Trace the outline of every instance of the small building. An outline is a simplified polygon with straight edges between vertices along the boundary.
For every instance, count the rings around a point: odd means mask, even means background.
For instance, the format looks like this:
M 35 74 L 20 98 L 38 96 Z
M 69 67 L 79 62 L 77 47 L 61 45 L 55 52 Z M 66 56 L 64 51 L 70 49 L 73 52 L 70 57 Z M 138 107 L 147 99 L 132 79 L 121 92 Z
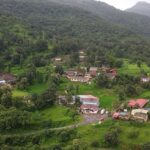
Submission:
M 78 82 L 85 83 L 89 83 L 91 78 L 87 77 L 77 76 L 67 76 L 68 79 L 73 82 Z
M 73 100 L 76 100 L 74 99 L 79 98 L 81 103 L 84 105 L 90 105 L 99 106 L 100 105 L 99 100 L 99 98 L 91 95 L 76 95 L 78 96 L 73 96 Z
M 140 109 L 134 109 L 133 111 L 132 109 L 131 116 L 132 118 L 131 119 L 139 121 L 143 121 L 141 122 L 145 121 L 144 122 L 148 121 L 148 110 Z
M 60 57 L 58 57 L 54 59 L 56 62 L 61 62 L 62 60 L 62 58 Z
M 106 72 L 106 76 L 111 80 L 113 80 L 117 75 L 117 69 L 107 69 Z
M 67 77 L 76 76 L 77 75 L 77 71 L 74 69 L 70 69 L 64 72 Z
M 91 76 L 95 77 L 97 74 L 98 68 L 96 67 L 90 67 L 89 72 Z
M 141 82 L 145 83 L 150 82 L 150 77 L 142 77 L 141 80 Z
M 6 83 L 6 81 L 4 80 L 0 80 L 0 85 L 2 85 Z
M 99 111 L 99 107 L 94 105 L 81 105 L 80 107 L 80 111 L 84 114 L 97 114 Z
M 17 79 L 16 78 L 15 76 L 9 73 L 0 73 L 0 79 L 1 83 L 4 83 L 2 84 L 6 83 L 11 84 L 15 84 Z
M 118 119 L 125 120 L 129 120 L 130 116 L 128 112 L 115 112 L 112 117 L 114 118 L 112 119 Z
M 58 96 L 58 101 L 60 105 L 63 104 L 67 104 L 67 100 L 66 96 L 63 95 L 61 96 L 62 95 Z
M 138 99 L 136 100 L 130 100 L 128 104 L 129 107 L 132 108 L 143 108 L 149 101 L 150 100 L 142 99 Z

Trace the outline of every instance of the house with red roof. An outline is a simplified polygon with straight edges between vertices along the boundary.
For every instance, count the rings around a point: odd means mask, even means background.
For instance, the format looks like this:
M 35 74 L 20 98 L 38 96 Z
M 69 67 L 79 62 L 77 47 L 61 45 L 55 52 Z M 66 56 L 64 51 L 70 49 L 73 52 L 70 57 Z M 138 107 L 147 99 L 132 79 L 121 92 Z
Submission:
M 136 100 L 131 100 L 128 102 L 128 106 L 131 108 L 142 108 L 150 101 L 146 99 L 138 99 Z

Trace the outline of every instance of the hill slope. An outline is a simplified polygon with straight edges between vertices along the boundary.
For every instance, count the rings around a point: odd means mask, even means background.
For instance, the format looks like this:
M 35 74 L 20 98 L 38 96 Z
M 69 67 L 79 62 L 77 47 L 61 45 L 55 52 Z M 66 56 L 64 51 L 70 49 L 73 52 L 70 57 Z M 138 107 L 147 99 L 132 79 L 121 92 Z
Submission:
M 150 48 L 149 41 L 146 40 L 138 36 L 131 30 L 117 24 L 115 25 L 109 22 L 95 14 L 89 11 L 82 9 L 78 7 L 70 6 L 59 3 L 45 1 L 33 0 L 32 1 L 26 0 L 0 0 L 0 13 L 5 14 L 11 14 L 18 18 L 24 22 L 24 24 L 27 24 L 32 32 L 36 39 L 38 34 L 42 34 L 46 40 L 51 42 L 56 41 L 67 40 L 75 40 L 80 42 L 81 44 L 80 48 L 88 49 L 93 52 L 93 56 L 98 57 L 96 51 L 100 51 L 106 55 L 113 55 L 119 57 L 127 57 L 133 59 L 140 59 L 148 63 L 149 63 Z M 94 1 L 89 0 L 90 3 Z
M 81 8 L 85 10 L 93 13 L 106 20 L 115 24 L 117 24 L 125 26 L 125 27 L 130 29 L 136 33 L 141 34 L 145 36 L 145 35 L 150 37 L 150 18 L 146 17 L 148 16 L 143 16 L 136 14 L 122 11 L 117 9 L 113 7 L 108 5 L 108 4 L 98 1 L 92 0 L 59 0 L 47 0 L 50 1 L 55 1 L 55 2 L 63 4 L 72 6 Z
M 136 5 L 131 8 L 126 10 L 127 12 L 131 12 L 143 15 L 148 16 L 150 17 L 150 3 L 144 2 L 138 2 Z

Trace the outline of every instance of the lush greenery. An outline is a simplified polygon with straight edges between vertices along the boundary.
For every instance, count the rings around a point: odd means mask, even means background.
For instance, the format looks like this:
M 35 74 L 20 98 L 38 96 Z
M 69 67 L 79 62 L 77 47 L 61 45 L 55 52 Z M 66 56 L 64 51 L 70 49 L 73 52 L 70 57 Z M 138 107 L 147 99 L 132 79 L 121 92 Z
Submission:
M 76 1 L 66 0 L 59 1 L 53 0 L 44 1 L 36 0 L 0 0 L 0 73 L 8 73 L 16 75 L 16 84 L 10 85 L 11 84 L 0 85 L 0 149 L 5 150 L 35 149 L 44 150 L 86 150 L 105 148 L 127 150 L 127 149 L 136 150 L 145 150 L 150 149 L 149 130 L 150 126 L 149 122 L 142 124 L 135 122 L 127 121 L 129 122 L 116 121 L 109 119 L 103 123 L 91 125 L 84 122 L 84 118 L 78 112 L 80 104 L 78 100 L 73 106 L 64 105 L 66 106 L 59 105 L 58 96 L 65 95 L 69 103 L 73 95 L 80 94 L 90 94 L 96 96 L 100 99 L 100 107 L 112 111 L 119 107 L 122 103 L 126 104 L 129 98 L 145 98 L 150 99 L 150 83 L 141 83 L 141 77 L 150 76 L 150 44 L 149 40 L 150 30 L 150 19 L 146 17 L 128 13 L 124 13 L 100 2 L 89 0 L 86 3 L 81 0 Z M 118 69 L 118 74 L 114 79 L 110 80 L 106 74 L 101 72 L 92 80 L 90 84 L 76 83 L 71 82 L 63 76 L 65 69 L 74 68 L 87 67 L 87 71 L 91 66 L 100 67 L 105 66 Z M 85 60 L 80 63 L 80 51 L 84 51 Z M 54 59 L 59 57 L 64 60 L 58 63 Z

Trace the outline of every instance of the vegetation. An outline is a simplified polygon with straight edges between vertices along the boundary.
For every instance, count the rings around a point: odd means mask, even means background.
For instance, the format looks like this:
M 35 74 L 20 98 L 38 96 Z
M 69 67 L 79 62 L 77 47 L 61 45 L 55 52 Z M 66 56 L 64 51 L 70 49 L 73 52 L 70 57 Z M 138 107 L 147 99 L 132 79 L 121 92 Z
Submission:
M 63 95 L 67 96 L 67 102 L 71 101 L 72 95 L 83 94 L 90 94 L 96 96 L 100 99 L 100 107 L 112 112 L 122 103 L 126 105 L 128 99 L 135 98 L 150 98 L 150 83 L 141 83 L 141 77 L 150 76 L 150 44 L 149 40 L 150 32 L 150 19 L 146 17 L 134 14 L 122 12 L 104 4 L 90 0 L 85 3 L 81 0 L 77 2 L 69 0 L 58 1 L 54 0 L 43 1 L 37 0 L 0 0 L 0 73 L 14 74 L 16 77 L 16 83 L 11 85 L 9 84 L 0 84 L 0 149 L 4 150 L 10 149 L 18 150 L 22 149 L 57 150 L 79 150 L 107 148 L 126 150 L 127 149 L 136 150 L 145 150 L 149 149 L 149 130 L 150 122 L 141 124 L 129 121 L 114 121 L 109 118 L 101 124 L 92 124 L 86 123 L 85 119 L 79 113 L 79 107 L 81 104 L 77 98 L 75 105 L 59 105 L 58 96 Z M 101 68 L 105 66 L 118 69 L 118 74 L 114 79 L 110 79 L 106 74 L 100 72 L 89 84 L 81 83 L 73 83 L 63 76 L 66 70 L 70 68 L 78 68 L 87 67 L 87 71 L 92 66 Z M 80 61 L 81 50 L 84 54 L 86 60 Z M 62 61 L 54 61 L 58 57 L 62 58 Z

